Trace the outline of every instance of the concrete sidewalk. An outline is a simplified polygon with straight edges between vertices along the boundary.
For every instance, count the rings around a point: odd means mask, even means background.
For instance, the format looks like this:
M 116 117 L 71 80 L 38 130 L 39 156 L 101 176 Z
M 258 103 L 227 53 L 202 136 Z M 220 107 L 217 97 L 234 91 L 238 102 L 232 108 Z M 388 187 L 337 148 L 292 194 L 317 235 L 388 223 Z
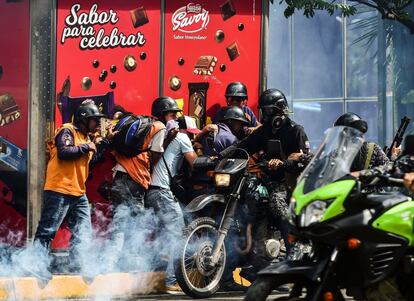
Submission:
M 31 277 L 0 278 L 0 300 L 14 301 L 15 300 L 39 300 L 62 299 L 88 298 L 103 297 L 124 297 L 138 295 L 144 295 L 154 293 L 161 293 L 165 292 L 164 273 L 143 272 L 141 273 L 116 273 L 97 276 L 90 285 L 86 284 L 82 277 L 77 275 L 55 275 L 51 281 L 43 288 L 41 283 L 37 278 Z

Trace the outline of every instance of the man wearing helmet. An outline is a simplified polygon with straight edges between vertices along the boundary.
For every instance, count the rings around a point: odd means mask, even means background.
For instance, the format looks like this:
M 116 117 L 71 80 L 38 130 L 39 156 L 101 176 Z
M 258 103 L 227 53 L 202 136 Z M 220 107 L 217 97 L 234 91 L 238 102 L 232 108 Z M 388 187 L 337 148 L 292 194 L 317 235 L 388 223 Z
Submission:
M 294 181 L 298 173 L 297 164 L 290 160 L 285 160 L 288 156 L 294 153 L 309 153 L 309 144 L 308 139 L 303 127 L 297 124 L 290 119 L 287 115 L 290 113 L 286 97 L 280 90 L 274 89 L 268 89 L 262 93 L 259 99 L 259 108 L 261 112 L 261 116 L 262 126 L 260 127 L 238 144 L 223 151 L 220 155 L 227 155 L 234 147 L 245 149 L 250 154 L 254 154 L 262 151 L 269 155 L 268 140 L 279 140 L 281 149 L 278 155 L 270 157 L 270 155 L 267 156 L 269 160 L 269 169 L 273 171 L 271 177 L 274 184 L 271 188 L 271 193 L 269 205 L 274 216 L 280 221 L 279 225 L 283 238 L 287 242 L 288 229 L 288 223 L 285 217 L 287 213 L 287 209 L 288 191 L 293 189 Z M 291 246 L 287 243 L 287 247 L 288 254 L 291 254 Z
M 47 265 L 47 255 L 52 241 L 63 220 L 67 218 L 68 224 L 71 231 L 70 257 L 70 270 L 76 272 L 83 272 L 81 268 L 86 259 L 88 244 L 92 237 L 90 209 L 87 197 L 85 184 L 89 171 L 89 164 L 96 149 L 95 143 L 90 140 L 89 135 L 96 132 L 100 117 L 104 117 L 92 100 L 85 100 L 77 109 L 74 116 L 74 123 L 63 124 L 56 132 L 55 139 L 48 144 L 50 158 L 47 164 L 43 209 L 34 240 L 34 246 L 39 247 L 41 252 L 44 256 L 37 262 L 38 266 L 25 267 L 32 273 L 45 279 L 51 277 Z
M 228 107 L 232 106 L 236 106 L 242 109 L 245 115 L 245 117 L 248 121 L 247 128 L 253 129 L 257 127 L 261 123 L 258 123 L 257 119 L 253 111 L 246 104 L 248 99 L 247 88 L 243 83 L 239 82 L 231 82 L 227 87 L 225 93 L 226 100 L 227 104 L 227 107 L 223 107 L 219 109 L 219 110 L 216 114 L 213 119 L 213 123 L 217 124 L 222 120 Z
M 246 119 L 245 114 L 241 108 L 237 106 L 229 106 L 224 115 L 217 125 L 209 125 L 204 128 L 202 133 L 197 136 L 196 141 L 201 142 L 204 155 L 212 156 L 217 154 L 228 147 L 238 142 L 244 135 L 244 127 L 248 125 L 249 121 Z
M 123 250 L 136 253 L 139 252 L 136 245 L 123 246 L 127 243 L 134 244 L 134 235 L 138 235 L 137 233 L 142 230 L 138 224 L 145 224 L 142 215 L 145 209 L 144 206 L 145 195 L 149 187 L 151 179 L 150 170 L 151 165 L 155 166 L 161 157 L 164 151 L 164 141 L 166 134 L 166 122 L 177 119 L 177 113 L 181 111 L 174 99 L 167 96 L 161 96 L 154 100 L 152 106 L 151 113 L 155 120 L 151 127 L 150 131 L 144 141 L 143 148 L 149 150 L 132 157 L 128 157 L 114 151 L 114 155 L 117 162 L 114 168 L 114 176 L 111 191 L 111 199 L 114 204 L 113 229 L 112 237 L 114 250 L 112 252 L 107 265 L 108 270 L 112 270 L 120 258 Z M 135 257 L 126 255 L 122 258 L 126 260 Z M 131 263 L 125 262 L 124 266 L 128 268 Z

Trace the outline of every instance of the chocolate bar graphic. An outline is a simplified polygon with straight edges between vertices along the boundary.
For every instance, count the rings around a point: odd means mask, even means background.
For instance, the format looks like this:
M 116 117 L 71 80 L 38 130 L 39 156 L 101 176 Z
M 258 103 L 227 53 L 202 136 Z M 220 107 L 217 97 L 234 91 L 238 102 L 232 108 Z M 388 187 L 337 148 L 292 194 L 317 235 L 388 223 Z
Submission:
M 220 8 L 223 20 L 225 21 L 230 18 L 236 14 L 236 11 L 232 2 L 232 0 L 229 0 L 227 1 L 221 5 L 220 4 Z
M 231 61 L 234 61 L 238 56 L 239 58 L 240 54 L 237 44 L 237 42 L 234 42 L 226 48 L 228 54 Z
M 149 22 L 148 17 L 146 11 L 144 7 L 140 7 L 138 8 L 130 11 L 131 17 L 133 24 L 134 28 L 136 28 L 143 25 L 148 23 Z
M 12 122 L 20 118 L 20 111 L 13 97 L 9 94 L 5 94 L 0 96 L 0 126 L 3 126 Z
M 217 58 L 214 56 L 200 56 L 196 63 L 195 67 L 194 68 L 194 74 L 199 75 L 211 75 L 214 70 L 215 67 L 217 62 Z

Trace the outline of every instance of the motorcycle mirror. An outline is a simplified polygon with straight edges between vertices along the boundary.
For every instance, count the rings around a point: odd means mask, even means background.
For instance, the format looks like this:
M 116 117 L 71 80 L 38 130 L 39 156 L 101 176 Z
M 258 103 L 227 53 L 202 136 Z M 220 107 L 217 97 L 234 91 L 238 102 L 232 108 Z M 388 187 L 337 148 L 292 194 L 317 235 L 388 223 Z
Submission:
M 404 148 L 403 154 L 406 155 L 414 155 L 414 135 L 407 135 L 405 139 Z

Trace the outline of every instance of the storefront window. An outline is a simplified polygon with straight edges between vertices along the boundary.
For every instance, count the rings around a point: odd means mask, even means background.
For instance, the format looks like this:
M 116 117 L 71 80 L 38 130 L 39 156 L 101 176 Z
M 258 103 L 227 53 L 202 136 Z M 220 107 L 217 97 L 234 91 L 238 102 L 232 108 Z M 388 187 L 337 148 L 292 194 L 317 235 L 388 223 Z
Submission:
M 296 102 L 296 100 L 293 104 L 294 115 L 293 113 L 292 117 L 294 121 L 304 126 L 309 139 L 310 139 L 311 147 L 314 151 L 317 148 L 323 137 L 324 132 L 327 128 L 331 127 L 338 116 L 342 114 L 343 110 L 343 106 L 342 102 Z
M 276 88 L 282 90 L 287 97 L 291 98 L 291 91 L 290 87 L 291 83 L 291 36 L 289 33 L 290 21 L 285 18 L 283 14 L 285 6 L 283 5 L 278 6 L 272 5 L 270 9 L 269 32 L 269 48 L 268 67 L 271 74 L 269 78 L 268 85 L 269 88 Z
M 299 13 L 294 16 L 293 23 L 293 32 L 294 38 L 293 42 L 294 68 L 294 98 L 300 99 L 323 98 L 336 98 L 343 97 L 342 86 L 342 18 L 335 16 L 330 16 L 325 12 L 318 12 L 313 19 L 308 19 Z
M 378 93 L 378 68 L 377 64 L 378 38 L 378 17 L 376 11 L 370 10 L 371 11 L 362 12 L 352 17 L 347 19 L 347 93 L 348 97 L 376 97 Z

